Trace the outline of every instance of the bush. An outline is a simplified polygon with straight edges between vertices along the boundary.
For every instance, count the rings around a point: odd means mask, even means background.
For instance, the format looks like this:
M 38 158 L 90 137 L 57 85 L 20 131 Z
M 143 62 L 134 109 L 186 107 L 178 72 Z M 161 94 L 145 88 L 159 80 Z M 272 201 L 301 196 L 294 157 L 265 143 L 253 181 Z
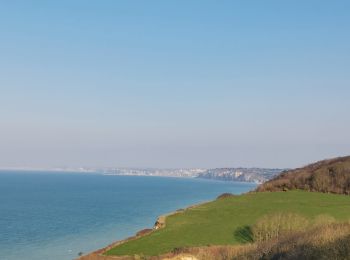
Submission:
M 136 236 L 143 236 L 152 232 L 154 230 L 152 229 L 145 229 L 138 231 L 136 234 Z
M 282 236 L 277 240 L 264 242 L 260 243 L 256 249 L 233 259 L 291 259 L 289 260 L 300 259 L 350 259 L 350 224 L 344 223 L 334 223 L 327 225 L 314 227 L 297 233 L 292 233 Z
M 218 199 L 222 199 L 231 197 L 236 196 L 234 194 L 230 193 L 224 193 L 220 195 L 216 198 Z
M 265 241 L 279 237 L 279 236 L 294 232 L 303 230 L 308 227 L 309 221 L 304 217 L 300 215 L 293 213 L 279 213 L 273 214 L 266 215 L 261 218 L 253 225 L 252 230 L 251 228 L 254 241 L 259 241 L 257 242 Z

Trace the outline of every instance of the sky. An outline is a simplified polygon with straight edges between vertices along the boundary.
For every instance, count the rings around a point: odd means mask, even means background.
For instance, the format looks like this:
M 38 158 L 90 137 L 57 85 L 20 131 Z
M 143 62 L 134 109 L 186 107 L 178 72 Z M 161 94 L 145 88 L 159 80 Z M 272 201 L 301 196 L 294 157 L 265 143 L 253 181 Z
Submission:
M 56 167 L 60 166 L 151 167 L 169 168 L 188 167 L 298 167 L 317 160 L 350 154 L 350 1 L 297 1 L 261 0 L 224 1 L 189 0 L 167 1 L 107 1 L 68 0 L 54 1 L 14 1 L 0 2 L 0 167 Z

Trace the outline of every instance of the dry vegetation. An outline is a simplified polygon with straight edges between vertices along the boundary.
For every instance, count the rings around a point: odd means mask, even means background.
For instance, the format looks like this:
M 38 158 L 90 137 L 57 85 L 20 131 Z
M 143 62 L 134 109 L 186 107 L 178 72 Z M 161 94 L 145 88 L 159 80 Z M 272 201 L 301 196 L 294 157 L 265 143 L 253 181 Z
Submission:
M 289 233 L 282 236 L 277 239 L 274 239 L 258 244 L 256 248 L 246 253 L 231 258 L 234 259 L 350 259 L 350 223 L 333 223 L 331 224 L 316 226 L 309 230 Z
M 269 214 L 264 216 L 257 221 L 253 226 L 251 232 L 253 241 L 259 242 L 266 241 L 277 238 L 289 233 L 299 231 L 305 230 L 309 225 L 308 219 L 300 215 L 293 213 L 278 213 L 276 214 Z
M 284 172 L 273 179 L 261 185 L 257 189 L 257 191 L 285 191 L 291 189 L 300 189 L 310 191 L 341 194 L 350 194 L 350 156 L 346 157 L 341 157 L 333 159 L 321 161 L 307 166 L 306 167 Z
M 254 243 L 248 243 L 244 245 L 232 246 L 214 246 L 178 249 L 174 256 L 166 259 L 186 259 L 186 257 L 191 256 L 199 260 L 232 260 L 279 259 L 350 259 L 350 222 L 336 223 L 333 217 L 325 215 L 321 215 L 316 218 L 313 224 L 309 223 L 307 219 L 299 215 L 293 214 L 277 214 L 275 215 L 267 215 L 258 220 L 256 224 L 252 228 L 252 236 L 256 239 Z M 291 224 L 287 223 L 291 220 Z

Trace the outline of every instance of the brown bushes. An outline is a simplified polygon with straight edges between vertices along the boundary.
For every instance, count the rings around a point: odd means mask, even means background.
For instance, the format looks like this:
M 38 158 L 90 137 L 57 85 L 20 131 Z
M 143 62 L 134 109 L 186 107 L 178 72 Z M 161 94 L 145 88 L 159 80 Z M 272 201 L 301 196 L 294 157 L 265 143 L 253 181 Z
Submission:
M 269 181 L 261 185 L 257 189 L 257 191 L 280 191 L 292 189 L 299 189 L 313 191 L 342 194 L 350 194 L 350 157 L 341 157 L 336 159 L 321 161 L 310 165 L 300 169 L 297 169 L 281 173 L 280 175 Z
M 147 234 L 152 232 L 154 230 L 152 229 L 145 229 L 138 231 L 136 234 L 136 236 L 143 236 Z
M 318 226 L 306 231 L 284 235 L 277 240 L 272 240 L 259 244 L 256 249 L 236 257 L 233 259 L 350 259 L 350 225 L 347 223 L 334 223 L 329 225 Z
M 193 259 L 204 260 L 230 260 L 238 256 L 243 255 L 257 248 L 255 244 L 246 244 L 248 245 L 226 246 L 215 246 L 199 247 L 187 248 L 183 251 L 179 252 L 180 253 L 169 258 L 169 256 L 162 259 L 175 260 Z
M 277 238 L 283 235 L 303 230 L 307 228 L 310 222 L 304 217 L 294 213 L 276 213 L 278 214 L 266 215 L 261 218 L 253 225 L 252 229 L 252 233 L 254 241 L 259 242 L 266 241 Z
M 220 195 L 215 199 L 222 199 L 231 197 L 236 196 L 234 194 L 230 193 L 224 193 Z

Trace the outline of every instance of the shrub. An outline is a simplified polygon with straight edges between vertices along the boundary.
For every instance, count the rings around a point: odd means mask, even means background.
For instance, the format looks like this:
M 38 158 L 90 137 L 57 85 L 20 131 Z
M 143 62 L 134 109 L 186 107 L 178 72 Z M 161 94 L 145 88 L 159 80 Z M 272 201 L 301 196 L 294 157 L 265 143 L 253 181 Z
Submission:
M 143 236 L 152 232 L 154 230 L 152 229 L 145 229 L 138 231 L 136 234 L 136 236 Z
M 276 214 L 272 214 L 266 215 L 261 218 L 253 225 L 252 230 L 251 228 L 254 241 L 259 241 L 257 242 L 266 241 L 272 239 L 277 238 L 282 235 L 298 231 L 305 229 L 309 225 L 309 221 L 304 217 L 300 215 L 293 213 L 278 213 Z
M 188 251 L 189 250 L 185 247 L 175 247 L 177 248 L 173 248 L 172 253 L 176 255 L 179 254 L 183 253 L 187 253 Z
M 218 199 L 222 199 L 231 197 L 236 196 L 234 194 L 230 193 L 224 193 L 220 195 L 216 198 Z
M 346 194 L 350 194 L 350 156 L 346 157 L 342 157 L 318 162 L 305 167 L 284 172 L 272 179 L 259 186 L 255 191 L 286 191 L 292 189 L 303 189 L 309 191 L 315 191 L 327 193 Z
M 315 227 L 296 233 L 291 233 L 286 235 L 282 235 L 278 240 L 273 240 L 265 242 L 261 242 L 257 248 L 245 254 L 238 256 L 235 259 L 294 259 L 350 259 L 350 224 L 344 223 L 334 223 L 328 225 Z

